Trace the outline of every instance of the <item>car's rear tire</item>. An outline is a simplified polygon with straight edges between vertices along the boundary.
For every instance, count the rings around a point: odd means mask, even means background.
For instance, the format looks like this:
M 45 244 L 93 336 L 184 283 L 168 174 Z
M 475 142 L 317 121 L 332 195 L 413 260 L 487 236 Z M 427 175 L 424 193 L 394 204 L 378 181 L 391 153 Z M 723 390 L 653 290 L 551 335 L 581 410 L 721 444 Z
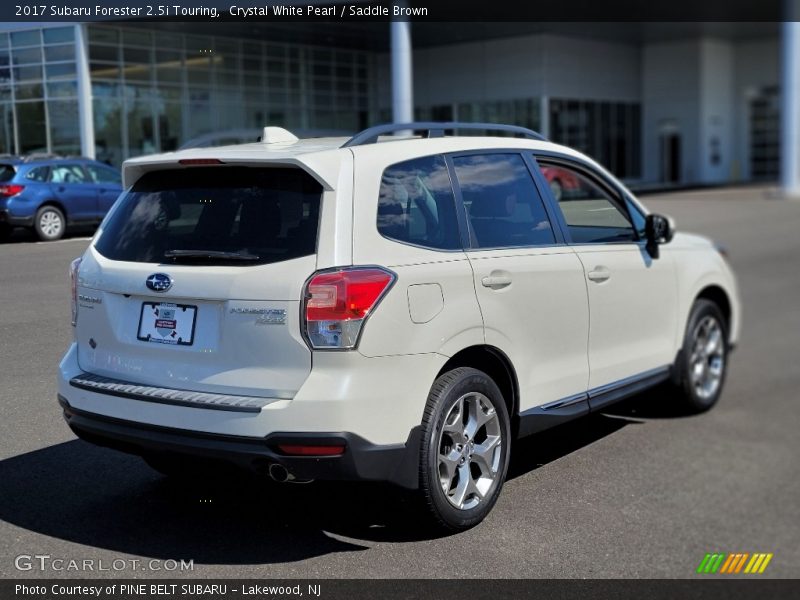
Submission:
M 10 237 L 13 229 L 12 226 L 6 223 L 0 223 L 0 242 L 7 241 Z
M 60 239 L 64 235 L 66 228 L 66 221 L 63 212 L 57 207 L 50 205 L 44 205 L 37 212 L 34 221 L 34 228 L 37 235 L 41 241 L 52 241 Z
M 699 413 L 707 411 L 717 403 L 722 391 L 727 370 L 728 347 L 728 327 L 726 319 L 717 305 L 709 300 L 699 299 L 694 303 L 687 322 L 683 345 L 676 364 L 676 385 L 684 408 L 690 413 Z
M 422 445 L 420 455 L 420 488 L 430 514 L 438 525 L 449 531 L 461 531 L 479 524 L 492 509 L 502 489 L 508 466 L 510 443 L 510 422 L 506 405 L 498 387 L 488 375 L 474 368 L 459 367 L 441 375 L 432 386 L 424 413 Z

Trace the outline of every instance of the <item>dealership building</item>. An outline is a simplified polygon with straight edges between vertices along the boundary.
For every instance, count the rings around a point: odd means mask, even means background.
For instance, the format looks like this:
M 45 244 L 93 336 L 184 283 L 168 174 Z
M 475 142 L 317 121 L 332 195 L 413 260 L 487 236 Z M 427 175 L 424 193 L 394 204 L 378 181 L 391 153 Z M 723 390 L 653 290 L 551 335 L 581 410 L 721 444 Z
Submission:
M 588 153 L 624 180 L 645 184 L 709 184 L 776 180 L 797 168 L 800 118 L 800 39 L 796 24 L 766 23 L 412 23 L 410 46 L 399 46 L 396 25 L 385 23 L 354 24 L 166 23 L 114 22 L 76 24 L 0 23 L 0 154 L 43 152 L 87 155 L 118 165 L 128 157 L 173 149 L 206 134 L 279 125 L 299 133 L 352 132 L 398 115 L 392 82 L 414 81 L 404 92 L 416 119 L 502 122 L 522 125 Z

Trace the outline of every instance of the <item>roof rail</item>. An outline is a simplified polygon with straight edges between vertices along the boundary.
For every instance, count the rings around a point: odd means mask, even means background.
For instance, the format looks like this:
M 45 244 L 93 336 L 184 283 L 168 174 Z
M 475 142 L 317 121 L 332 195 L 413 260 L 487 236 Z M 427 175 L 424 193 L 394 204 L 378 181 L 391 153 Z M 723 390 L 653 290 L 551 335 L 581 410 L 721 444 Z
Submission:
M 379 136 L 394 133 L 400 131 L 423 131 L 428 138 L 443 137 L 446 130 L 481 130 L 495 132 L 503 132 L 516 134 L 531 139 L 542 141 L 546 141 L 545 137 L 534 131 L 520 126 L 491 123 L 453 122 L 412 122 L 408 123 L 397 123 L 374 126 L 359 132 L 342 145 L 342 148 L 376 143 Z

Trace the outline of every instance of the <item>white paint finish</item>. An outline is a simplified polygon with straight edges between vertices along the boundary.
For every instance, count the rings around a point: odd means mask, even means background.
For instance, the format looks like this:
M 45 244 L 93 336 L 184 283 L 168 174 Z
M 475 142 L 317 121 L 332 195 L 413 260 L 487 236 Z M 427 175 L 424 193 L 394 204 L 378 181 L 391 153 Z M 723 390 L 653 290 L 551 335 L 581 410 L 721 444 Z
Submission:
M 435 318 L 444 308 L 444 299 L 441 286 L 437 283 L 430 283 L 428 284 L 416 284 L 408 286 L 407 293 L 408 298 L 409 314 L 413 323 L 418 324 L 424 324 L 429 322 Z
M 486 343 L 502 350 L 514 365 L 519 383 L 521 411 L 586 391 L 589 378 L 589 366 L 587 360 L 587 338 L 589 330 L 589 309 L 583 269 L 575 253 L 567 246 L 559 247 L 473 251 L 468 253 L 474 271 L 475 285 L 486 329 Z M 496 289 L 483 286 L 483 279 L 502 275 L 511 281 L 510 285 Z
M 279 400 L 270 404 L 259 413 L 245 413 L 169 405 L 121 398 L 78 389 L 69 385 L 69 379 L 81 373 L 74 343 L 61 361 L 59 370 L 58 393 L 65 397 L 73 407 L 94 413 L 142 423 L 186 430 L 261 438 L 274 431 L 328 432 L 343 431 L 354 433 L 375 444 L 398 444 L 407 441 L 410 430 L 421 422 L 430 383 L 447 360 L 444 356 L 429 354 L 368 358 L 357 352 L 317 352 L 314 356 L 314 369 L 292 400 Z
M 677 349 L 675 343 L 675 325 L 678 313 L 674 266 L 668 254 L 654 261 L 638 243 L 574 246 L 586 272 L 590 309 L 589 348 L 589 364 L 591 372 L 588 388 L 596 388 L 673 362 Z M 593 281 L 589 275 L 596 270 L 606 270 L 608 278 L 603 281 Z
M 103 303 L 79 307 L 76 339 L 80 341 L 79 363 L 85 371 L 145 385 L 227 394 L 260 396 L 263 389 L 275 389 L 293 392 L 300 388 L 311 369 L 311 354 L 301 334 L 299 315 L 303 284 L 315 269 L 315 256 L 310 256 L 279 263 L 248 267 L 206 267 L 122 262 L 105 259 L 90 246 L 81 265 L 79 293 L 100 298 Z M 189 347 L 158 344 L 136 339 L 143 302 L 165 302 L 197 306 L 194 343 Z M 232 308 L 286 310 L 285 324 L 257 324 L 258 315 L 230 313 Z M 158 294 L 146 288 L 145 281 L 153 272 L 165 272 L 175 281 L 168 291 Z M 90 348 L 89 339 L 96 340 L 96 348 Z
M 483 324 L 472 281 L 472 272 L 469 263 L 462 252 L 448 258 L 429 256 L 427 260 L 407 265 L 388 267 L 398 275 L 398 280 L 366 322 L 359 345 L 359 352 L 371 357 L 408 354 L 435 353 L 449 357 L 468 346 L 484 343 Z M 429 322 L 415 323 L 409 306 L 410 300 L 407 290 L 421 285 L 427 288 L 438 287 L 440 296 L 438 301 L 433 297 L 433 292 L 426 292 L 425 304 L 416 308 L 420 313 L 417 318 Z M 415 393 L 427 397 L 427 390 L 423 391 L 424 384 Z M 387 244 L 397 246 L 402 244 L 386 240 Z M 356 246 L 356 257 L 360 256 L 360 246 Z M 432 316 L 440 302 L 442 309 Z M 429 389 L 433 380 L 425 383 Z M 357 263 L 367 262 L 357 259 Z

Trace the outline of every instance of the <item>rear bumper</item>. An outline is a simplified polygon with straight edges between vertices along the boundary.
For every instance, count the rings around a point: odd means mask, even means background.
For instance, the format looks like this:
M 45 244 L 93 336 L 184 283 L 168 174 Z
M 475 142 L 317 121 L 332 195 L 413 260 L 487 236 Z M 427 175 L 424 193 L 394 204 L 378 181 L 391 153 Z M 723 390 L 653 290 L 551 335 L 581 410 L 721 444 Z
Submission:
M 33 225 L 34 216 L 14 216 L 6 209 L 0 209 L 0 224 L 5 224 L 13 226 L 25 227 L 29 227 Z
M 261 438 L 191 431 L 134 422 L 89 412 L 72 407 L 60 393 L 58 399 L 62 407 L 66 422 L 78 437 L 94 444 L 137 455 L 168 452 L 226 461 L 253 472 L 266 474 L 271 465 L 279 464 L 297 479 L 352 481 L 384 481 L 411 489 L 418 487 L 418 463 L 421 432 L 419 426 L 412 429 L 405 444 L 375 445 L 354 434 L 345 432 L 273 433 Z M 278 448 L 278 444 L 317 445 L 342 444 L 346 447 L 342 455 L 321 457 L 283 455 Z

